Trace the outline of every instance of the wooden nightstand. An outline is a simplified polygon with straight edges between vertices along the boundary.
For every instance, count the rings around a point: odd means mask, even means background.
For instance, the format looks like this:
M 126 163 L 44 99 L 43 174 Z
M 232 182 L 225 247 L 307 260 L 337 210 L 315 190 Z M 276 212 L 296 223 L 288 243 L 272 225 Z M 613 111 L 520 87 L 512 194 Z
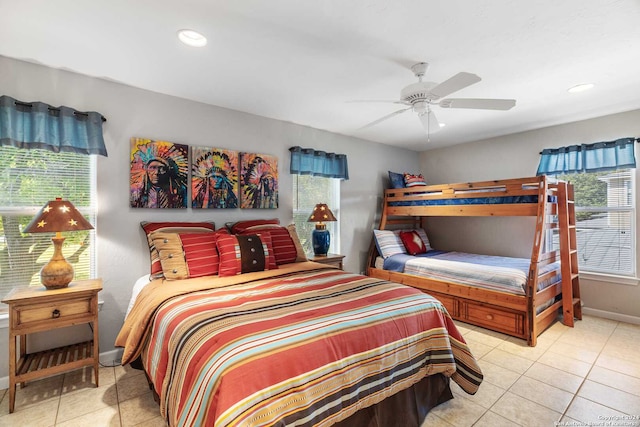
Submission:
M 325 256 L 321 256 L 313 254 L 307 255 L 308 260 L 325 264 L 333 265 L 343 270 L 343 259 L 345 255 L 329 253 Z
M 73 282 L 66 288 L 51 290 L 41 287 L 20 287 L 14 289 L 1 301 L 9 305 L 9 372 L 10 376 L 9 395 L 9 413 L 14 412 L 16 384 L 28 381 L 77 369 L 86 366 L 93 366 L 96 386 L 98 386 L 99 353 L 98 342 L 98 293 L 102 288 L 102 279 L 94 279 Z M 28 334 L 66 327 L 85 323 L 92 324 L 93 340 L 29 354 L 26 347 L 26 338 Z M 19 337 L 19 354 L 16 353 L 16 342 Z

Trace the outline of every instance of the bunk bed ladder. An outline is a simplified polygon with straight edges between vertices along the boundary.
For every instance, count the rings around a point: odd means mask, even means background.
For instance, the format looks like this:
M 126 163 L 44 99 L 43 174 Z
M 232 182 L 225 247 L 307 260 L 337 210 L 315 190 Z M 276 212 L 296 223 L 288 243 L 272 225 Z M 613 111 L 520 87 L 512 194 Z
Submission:
M 574 318 L 582 319 L 578 265 L 577 236 L 575 213 L 574 192 L 572 184 L 565 182 L 558 182 L 558 194 L 559 238 L 561 257 L 562 291 L 563 311 L 563 323 L 568 326 L 574 327 Z

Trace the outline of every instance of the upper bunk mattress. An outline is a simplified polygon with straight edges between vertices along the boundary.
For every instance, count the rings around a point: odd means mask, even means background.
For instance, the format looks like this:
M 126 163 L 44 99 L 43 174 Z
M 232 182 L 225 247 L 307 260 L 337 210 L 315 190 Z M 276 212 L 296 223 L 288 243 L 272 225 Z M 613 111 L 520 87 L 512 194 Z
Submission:
M 448 282 L 500 291 L 518 295 L 525 295 L 526 285 L 531 259 L 473 254 L 458 252 L 430 251 L 420 256 L 414 256 L 403 254 L 392 255 L 385 260 L 384 267 L 386 269 Z M 552 263 L 540 268 L 539 274 L 561 269 L 559 263 Z M 551 279 L 538 284 L 538 291 L 560 280 L 559 273 Z

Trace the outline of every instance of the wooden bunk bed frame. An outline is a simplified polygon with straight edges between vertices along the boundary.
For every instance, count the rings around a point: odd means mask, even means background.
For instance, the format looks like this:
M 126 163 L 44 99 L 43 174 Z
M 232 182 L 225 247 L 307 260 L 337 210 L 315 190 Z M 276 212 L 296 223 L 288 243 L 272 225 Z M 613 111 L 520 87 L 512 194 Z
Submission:
M 576 245 L 576 230 L 573 186 L 567 182 L 551 180 L 546 176 L 467 183 L 437 185 L 385 190 L 382 214 L 379 229 L 411 228 L 424 228 L 423 218 L 432 216 L 536 216 L 535 232 L 525 295 L 517 295 L 380 269 L 376 267 L 375 261 L 379 254 L 374 240 L 369 251 L 367 273 L 370 276 L 401 283 L 418 288 L 441 300 L 454 319 L 527 340 L 528 345 L 535 346 L 537 337 L 558 318 L 558 312 L 562 308 L 564 325 L 573 327 L 574 318 L 582 319 L 578 269 L 578 259 Z M 538 196 L 524 200 L 538 200 L 527 203 L 427 205 L 398 206 L 398 202 L 471 198 L 494 198 L 503 196 Z M 538 292 L 538 283 L 553 278 L 557 272 L 539 273 L 540 267 L 557 261 L 561 263 L 561 281 Z M 545 250 L 545 240 L 554 228 L 559 234 L 559 249 Z M 549 307 L 538 310 L 545 302 L 555 297 L 555 302 Z

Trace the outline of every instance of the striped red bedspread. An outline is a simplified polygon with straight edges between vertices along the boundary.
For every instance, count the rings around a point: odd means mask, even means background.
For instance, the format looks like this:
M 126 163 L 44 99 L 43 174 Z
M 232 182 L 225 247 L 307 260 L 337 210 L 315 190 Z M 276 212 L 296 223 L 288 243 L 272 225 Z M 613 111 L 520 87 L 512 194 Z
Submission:
M 445 309 L 437 300 L 411 287 L 332 269 L 312 269 L 276 276 L 173 296 L 160 304 L 141 337 L 144 342 L 140 348 L 144 366 L 160 397 L 161 412 L 171 426 L 259 426 L 272 425 L 327 426 L 347 418 L 359 409 L 376 403 L 432 374 L 441 373 L 453 379 L 468 393 L 474 394 L 482 380 L 481 370 Z M 178 286 L 174 281 L 162 286 Z M 128 325 L 137 329 L 145 325 Z

